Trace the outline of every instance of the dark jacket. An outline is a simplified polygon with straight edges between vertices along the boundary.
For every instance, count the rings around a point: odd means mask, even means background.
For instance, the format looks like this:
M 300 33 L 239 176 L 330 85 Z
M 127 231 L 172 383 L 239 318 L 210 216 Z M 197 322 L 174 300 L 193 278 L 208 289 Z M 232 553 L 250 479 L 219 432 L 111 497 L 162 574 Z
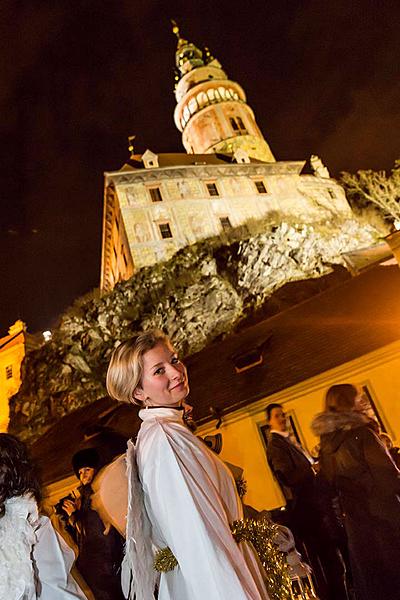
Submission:
M 370 427 L 368 418 L 357 412 L 335 413 L 328 412 L 317 415 L 312 424 L 312 429 L 315 434 L 320 436 L 320 475 L 338 494 L 343 514 L 343 518 L 348 540 L 349 552 L 357 600 L 384 600 L 400 598 L 400 571 L 396 557 L 400 556 L 400 473 L 380 440 Z
M 308 498 L 314 494 L 315 475 L 310 462 L 301 450 L 294 445 L 290 440 L 279 434 L 273 432 L 268 434 L 267 453 L 267 459 L 270 467 L 281 488 L 289 507 L 293 507 L 300 501 Z
M 97 600 L 122 600 L 123 598 L 120 582 L 120 570 L 123 553 L 123 539 L 113 526 L 105 535 L 105 526 L 99 515 L 91 506 L 91 496 L 93 491 L 90 485 L 81 486 L 79 488 L 81 502 L 80 507 L 74 514 L 74 532 L 70 532 L 78 546 L 79 552 L 76 564 L 79 571 L 88 584 Z

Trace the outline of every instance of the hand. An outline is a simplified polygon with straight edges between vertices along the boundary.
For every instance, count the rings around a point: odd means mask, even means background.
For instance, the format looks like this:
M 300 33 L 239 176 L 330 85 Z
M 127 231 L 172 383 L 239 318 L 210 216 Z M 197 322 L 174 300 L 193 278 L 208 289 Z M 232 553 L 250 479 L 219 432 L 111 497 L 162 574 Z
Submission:
M 63 510 L 67 513 L 69 517 L 77 510 L 77 507 L 74 501 L 67 499 L 69 500 L 64 500 L 63 504 L 62 505 Z

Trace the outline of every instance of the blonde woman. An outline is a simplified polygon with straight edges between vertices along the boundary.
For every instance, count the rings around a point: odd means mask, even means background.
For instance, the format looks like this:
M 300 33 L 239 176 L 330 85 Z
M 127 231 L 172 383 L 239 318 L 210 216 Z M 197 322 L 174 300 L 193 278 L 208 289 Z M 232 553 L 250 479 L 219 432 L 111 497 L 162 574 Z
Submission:
M 137 404 L 142 422 L 135 446 L 130 442 L 127 456 L 130 493 L 127 523 L 127 553 L 125 561 L 132 571 L 132 583 L 129 597 L 144 600 L 152 598 L 155 580 L 151 573 L 154 550 L 170 549 L 177 562 L 172 570 L 160 574 L 158 600 L 268 600 L 262 571 L 251 547 L 243 543 L 237 544 L 231 534 L 230 524 L 243 516 L 233 477 L 222 461 L 183 424 L 183 404 L 189 392 L 187 371 L 167 337 L 159 331 L 147 331 L 121 344 L 113 353 L 107 375 L 107 388 L 110 396 L 117 400 Z

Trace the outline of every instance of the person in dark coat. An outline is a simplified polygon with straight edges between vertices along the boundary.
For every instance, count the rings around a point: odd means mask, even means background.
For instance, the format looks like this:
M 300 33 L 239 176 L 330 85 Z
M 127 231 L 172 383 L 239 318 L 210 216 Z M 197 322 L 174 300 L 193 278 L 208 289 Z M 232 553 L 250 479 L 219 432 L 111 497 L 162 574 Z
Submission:
M 320 437 L 320 474 L 338 494 L 347 536 L 355 592 L 357 600 L 393 600 L 400 597 L 400 570 L 399 566 L 400 546 L 400 472 L 396 467 L 378 436 L 371 427 L 369 418 L 356 410 L 358 398 L 358 389 L 349 384 L 333 385 L 326 394 L 325 411 L 314 418 L 312 425 L 313 432 Z
M 267 406 L 266 411 L 268 424 L 270 428 L 267 443 L 267 459 L 270 467 L 281 488 L 286 500 L 287 525 L 292 531 L 295 537 L 297 547 L 306 551 L 305 559 L 309 562 L 313 570 L 320 598 L 332 600 L 346 600 L 348 596 L 345 580 L 345 568 L 335 540 L 331 536 L 330 531 L 326 524 L 327 520 L 319 501 L 315 473 L 312 466 L 313 460 L 299 444 L 291 439 L 287 424 L 287 420 L 282 405 L 274 403 Z
M 78 489 L 79 495 L 76 499 L 68 498 L 63 501 L 63 508 L 69 518 L 65 528 L 78 546 L 79 552 L 76 562 L 76 567 L 90 588 L 96 600 L 123 600 L 123 596 L 120 581 L 120 570 L 123 553 L 123 539 L 114 527 L 110 526 L 106 527 L 99 515 L 91 506 L 92 483 L 100 464 L 99 454 L 94 447 L 77 452 L 73 457 L 72 462 L 75 473 L 81 483 Z

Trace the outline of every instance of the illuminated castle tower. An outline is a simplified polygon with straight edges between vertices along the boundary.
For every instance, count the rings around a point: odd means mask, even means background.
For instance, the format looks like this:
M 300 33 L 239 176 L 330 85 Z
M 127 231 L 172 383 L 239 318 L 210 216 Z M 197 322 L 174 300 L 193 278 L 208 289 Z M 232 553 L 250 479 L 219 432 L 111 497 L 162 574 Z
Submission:
M 175 124 L 182 133 L 183 144 L 188 154 L 223 153 L 234 153 L 241 148 L 252 158 L 267 162 L 275 162 L 274 157 L 256 122 L 253 111 L 246 102 L 245 92 L 239 84 L 229 80 L 220 63 L 207 50 L 203 53 L 199 48 L 181 37 L 178 26 L 174 23 L 173 30 L 179 40 L 176 53 L 177 81 L 175 92 L 177 103 L 174 114 Z

